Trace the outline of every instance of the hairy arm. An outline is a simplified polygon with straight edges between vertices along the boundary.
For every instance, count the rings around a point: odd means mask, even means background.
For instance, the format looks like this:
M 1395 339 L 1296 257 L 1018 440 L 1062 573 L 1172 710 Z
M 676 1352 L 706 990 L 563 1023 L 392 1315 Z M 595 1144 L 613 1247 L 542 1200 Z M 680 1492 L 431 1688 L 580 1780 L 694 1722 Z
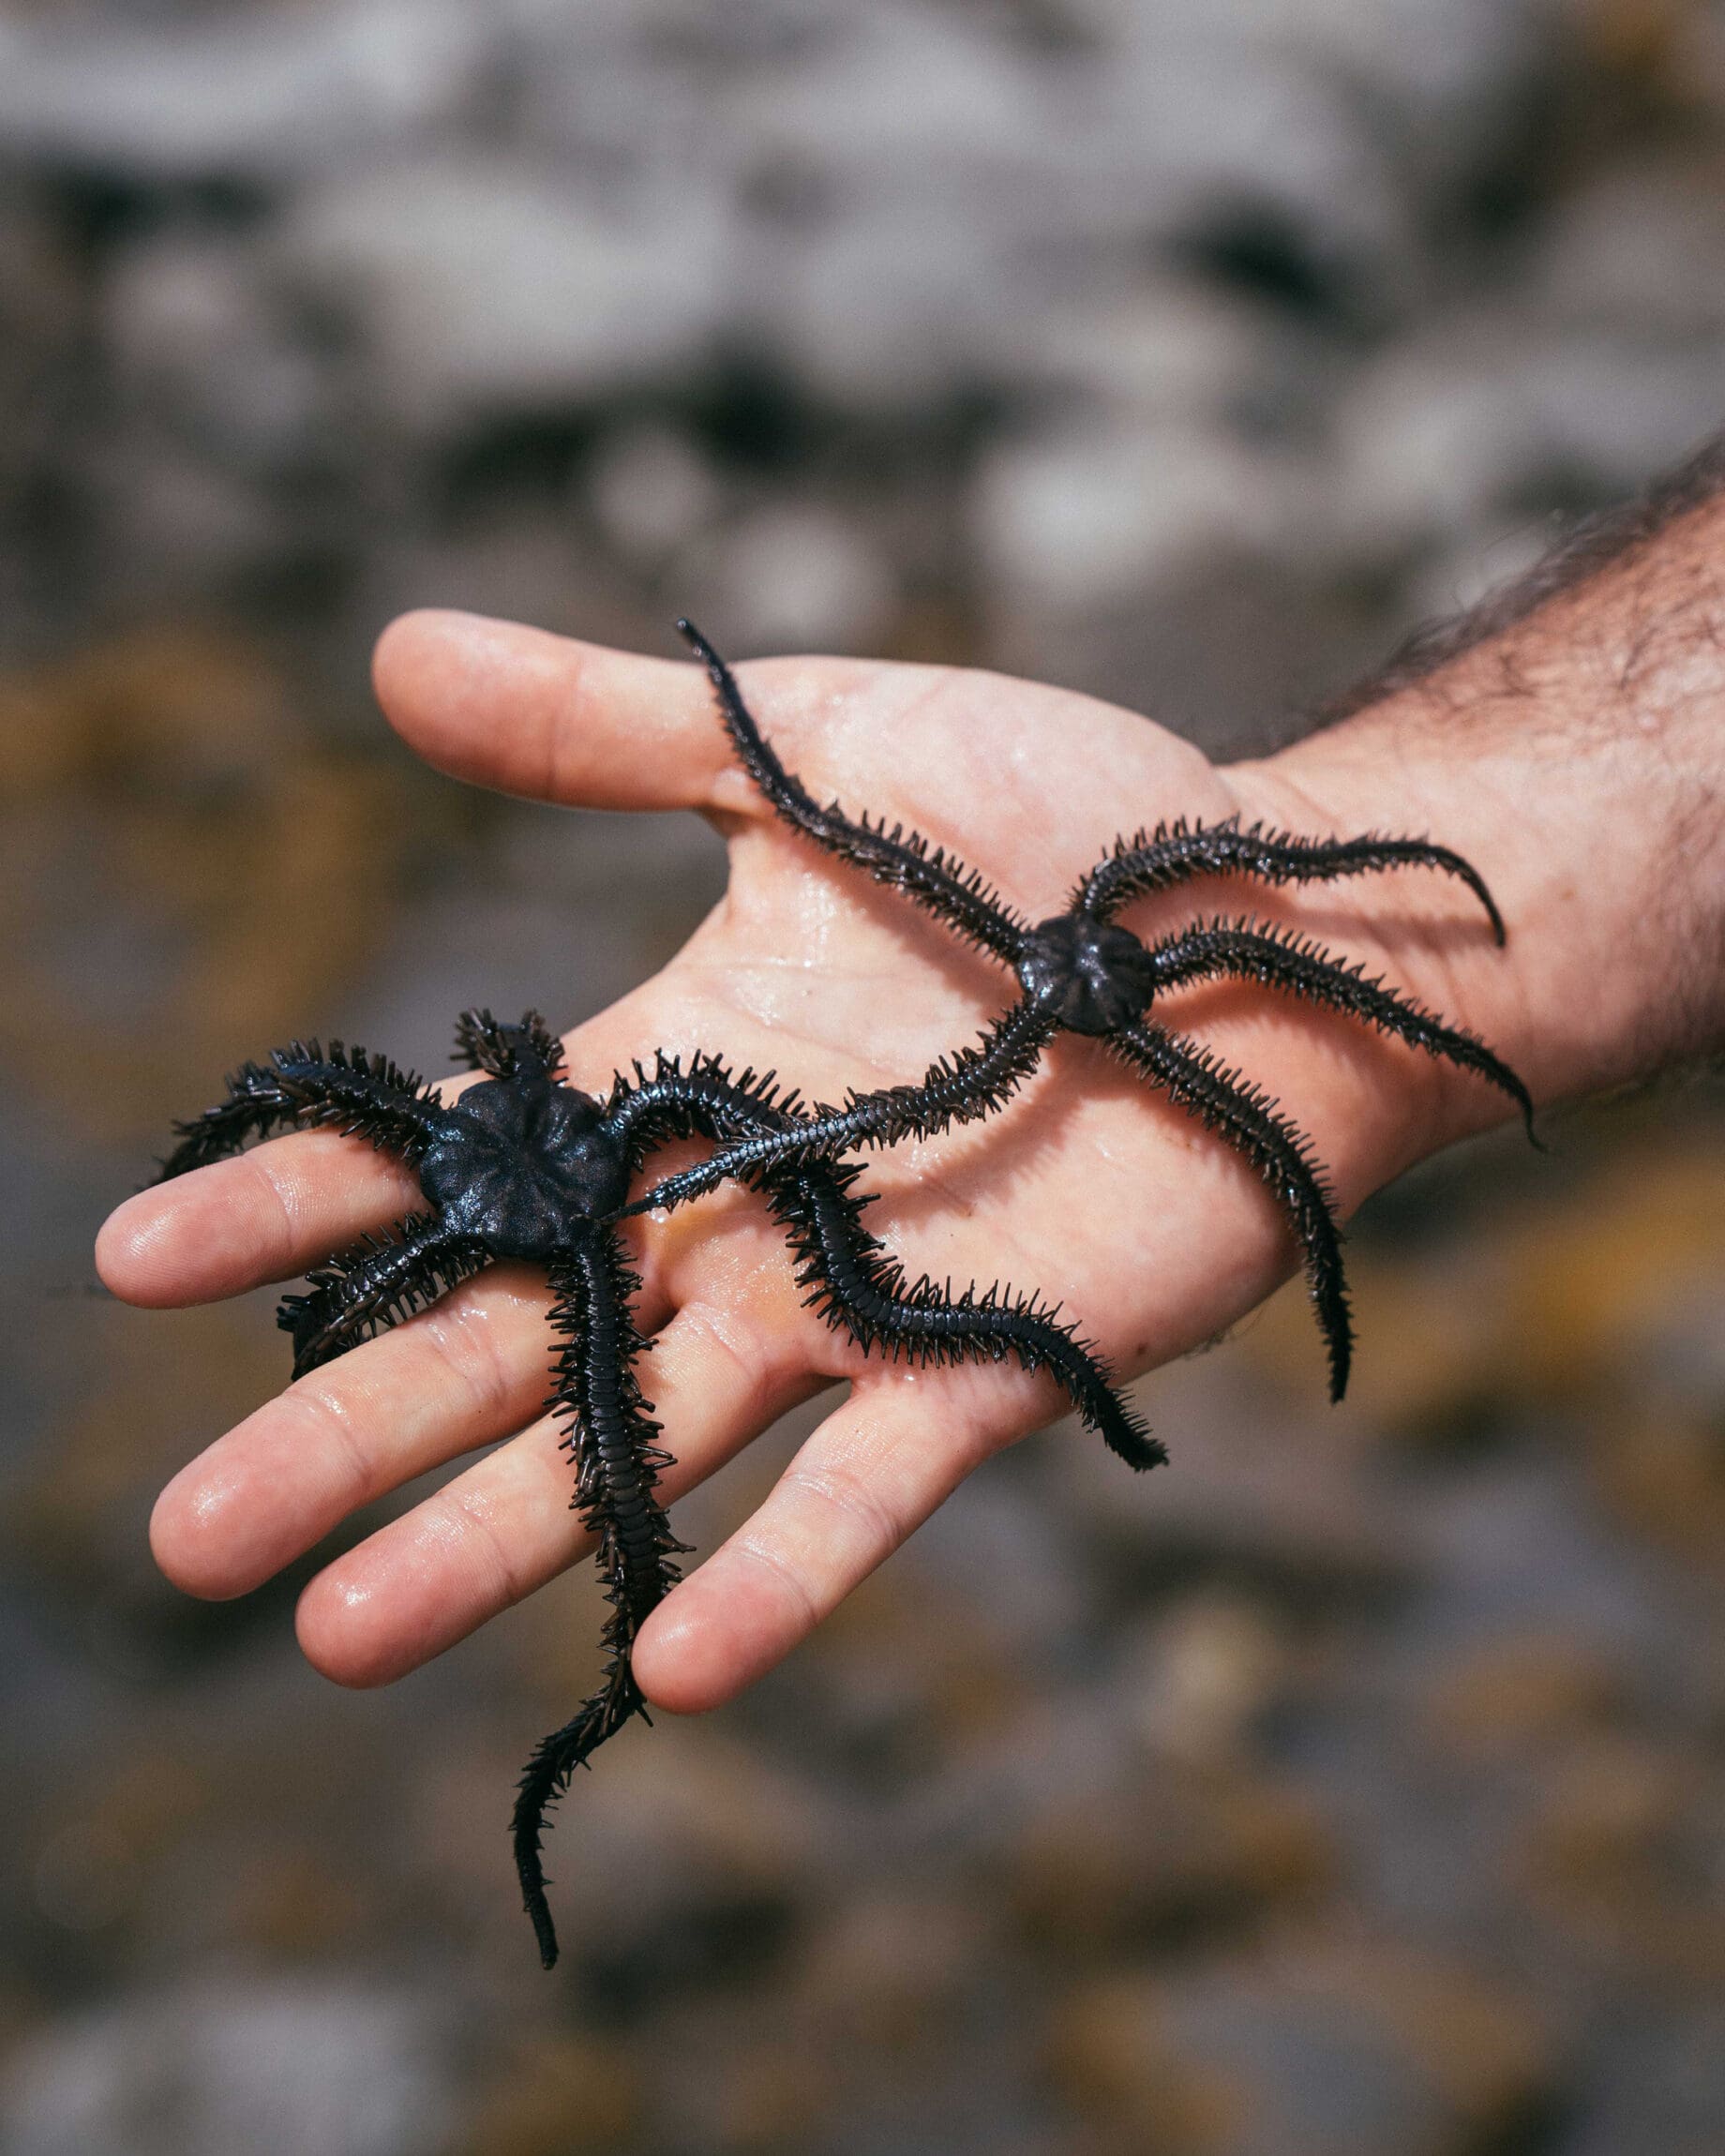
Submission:
M 1489 870 L 1494 893 L 1514 928 L 1508 967 L 1475 951 L 1459 957 L 1458 996 L 1469 1018 L 1548 1102 L 1606 1090 L 1725 1046 L 1725 443 L 1717 443 L 1639 501 L 1582 527 L 1546 561 L 1468 615 L 1415 637 L 1380 678 L 1355 694 L 1349 716 L 1235 777 L 1287 792 L 1290 821 L 1320 813 L 1340 826 L 1427 829 Z

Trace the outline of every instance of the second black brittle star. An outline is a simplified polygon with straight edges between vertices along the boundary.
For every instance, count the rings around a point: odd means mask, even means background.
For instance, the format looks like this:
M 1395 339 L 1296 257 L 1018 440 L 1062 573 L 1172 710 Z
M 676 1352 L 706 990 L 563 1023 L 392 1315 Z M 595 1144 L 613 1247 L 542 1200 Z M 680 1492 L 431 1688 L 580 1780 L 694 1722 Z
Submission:
M 1216 875 L 1242 876 L 1271 884 L 1320 882 L 1407 867 L 1429 867 L 1460 880 L 1481 904 L 1498 945 L 1506 940 L 1502 917 L 1480 874 L 1457 852 L 1421 839 L 1376 836 L 1312 840 L 1233 821 L 1200 827 L 1179 822 L 1120 838 L 1075 887 L 1066 912 L 1032 924 L 975 873 L 914 831 L 820 804 L 763 738 L 728 666 L 690 621 L 677 625 L 712 679 L 723 721 L 743 769 L 781 819 L 829 853 L 910 897 L 969 944 L 998 958 L 1017 976 L 1020 997 L 988 1026 L 980 1041 L 939 1059 L 919 1082 L 852 1095 L 843 1107 L 817 1108 L 793 1139 L 801 1157 L 919 1139 L 997 1113 L 1037 1068 L 1045 1046 L 1062 1029 L 1102 1040 L 1125 1064 L 1238 1151 L 1272 1190 L 1297 1235 L 1328 1356 L 1331 1399 L 1343 1396 L 1354 1343 L 1334 1203 L 1307 1138 L 1263 1088 L 1149 1015 L 1158 997 L 1181 987 L 1219 978 L 1249 979 L 1359 1020 L 1492 1084 L 1516 1103 L 1533 1138 L 1533 1103 L 1520 1077 L 1480 1041 L 1297 934 L 1248 919 L 1209 919 L 1147 946 L 1116 918 L 1133 899 Z M 669 1206 L 771 1164 L 791 1140 L 763 1132 L 656 1185 L 632 1209 Z
M 178 1129 L 164 1179 L 208 1164 L 279 1130 L 326 1128 L 362 1136 L 414 1170 L 428 1208 L 333 1259 L 281 1305 L 278 1323 L 293 1337 L 295 1378 L 352 1349 L 498 1259 L 542 1264 L 554 1290 L 551 1399 L 574 1472 L 574 1504 L 595 1540 L 609 1609 L 601 1641 L 607 1659 L 602 1687 L 532 1754 L 518 1789 L 512 1831 L 523 1896 L 548 1969 L 558 1957 L 541 1852 L 548 1808 L 599 1745 L 647 1707 L 630 1660 L 641 1625 L 678 1580 L 681 1553 L 656 1486 L 671 1461 L 637 1370 L 650 1344 L 634 1323 L 635 1277 L 617 1225 L 632 1179 L 656 1147 L 680 1138 L 777 1140 L 772 1157 L 743 1171 L 788 1235 L 807 1302 L 861 1351 L 931 1362 L 1014 1358 L 1027 1371 L 1050 1370 L 1084 1421 L 1135 1468 L 1163 1457 L 1142 1422 L 1113 1390 L 1105 1366 L 1057 1312 L 998 1287 L 954 1295 L 924 1279 L 912 1283 L 862 1223 L 857 1165 L 833 1162 L 819 1139 L 803 1158 L 796 1101 L 747 1071 L 734 1079 L 716 1058 L 659 1059 L 597 1100 L 568 1082 L 561 1044 L 533 1012 L 507 1026 L 482 1011 L 462 1015 L 457 1054 L 485 1079 L 448 1100 L 414 1075 L 362 1050 L 298 1042 L 234 1074 L 225 1101 Z

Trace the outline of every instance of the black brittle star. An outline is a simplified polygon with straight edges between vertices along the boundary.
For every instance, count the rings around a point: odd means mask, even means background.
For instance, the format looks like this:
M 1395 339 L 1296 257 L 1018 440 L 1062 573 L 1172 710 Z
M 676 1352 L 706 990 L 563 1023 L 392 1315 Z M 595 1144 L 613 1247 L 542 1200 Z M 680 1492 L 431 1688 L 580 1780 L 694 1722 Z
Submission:
M 1515 1101 L 1533 1138 L 1533 1101 L 1520 1078 L 1486 1044 L 1292 931 L 1247 919 L 1203 921 L 1148 946 L 1116 919 L 1132 900 L 1205 876 L 1239 874 L 1270 884 L 1319 882 L 1404 867 L 1431 867 L 1461 880 L 1478 901 L 1501 947 L 1505 923 L 1482 877 L 1460 854 L 1420 839 L 1378 836 L 1313 840 L 1230 820 L 1207 826 L 1177 822 L 1118 839 L 1075 886 L 1066 912 L 1031 924 L 979 875 L 912 830 L 820 805 L 763 737 L 728 665 L 690 621 L 678 627 L 710 676 L 732 746 L 749 777 L 781 819 L 829 853 L 910 897 L 968 943 L 1001 960 L 1017 977 L 1021 996 L 984 1030 L 979 1042 L 939 1058 L 918 1083 L 851 1095 L 843 1107 L 817 1106 L 789 1135 L 767 1132 L 734 1143 L 651 1189 L 631 1210 L 673 1206 L 730 1177 L 758 1173 L 792 1145 L 801 1159 L 925 1136 L 996 1114 L 1037 1068 L 1045 1046 L 1062 1029 L 1103 1040 L 1119 1058 L 1243 1156 L 1281 1203 L 1298 1237 L 1328 1356 L 1331 1399 L 1340 1400 L 1348 1382 L 1353 1339 L 1334 1202 L 1307 1138 L 1262 1088 L 1148 1013 L 1162 994 L 1209 979 L 1246 978 L 1356 1018 L 1492 1083 Z
M 861 1350 L 928 1362 L 1014 1358 L 1027 1371 L 1052 1371 L 1081 1418 L 1137 1469 L 1163 1457 L 1141 1421 L 1112 1389 L 1105 1365 L 1054 1310 L 998 1287 L 952 1294 L 925 1279 L 911 1282 L 862 1223 L 858 1165 L 834 1161 L 827 1136 L 772 1081 L 698 1055 L 686 1068 L 663 1055 L 597 1100 L 568 1082 L 562 1046 L 534 1012 L 509 1026 L 478 1011 L 459 1019 L 457 1056 L 484 1078 L 448 1100 L 417 1076 L 359 1048 L 296 1042 L 231 1077 L 227 1100 L 175 1129 L 180 1143 L 162 1166 L 163 1180 L 206 1165 L 279 1130 L 324 1128 L 361 1136 L 413 1169 L 427 1206 L 308 1274 L 308 1293 L 284 1297 L 278 1321 L 293 1340 L 296 1379 L 397 1323 L 496 1259 L 539 1263 L 550 1277 L 555 1349 L 549 1402 L 574 1469 L 574 1505 L 593 1537 L 610 1610 L 601 1637 L 607 1662 L 601 1689 L 535 1750 L 519 1784 L 512 1832 L 523 1895 L 547 1969 L 558 1956 L 541 1855 L 547 1810 L 595 1749 L 646 1706 L 630 1661 L 641 1624 L 677 1580 L 683 1546 L 673 1535 L 656 1487 L 670 1460 L 636 1370 L 649 1346 L 631 1315 L 638 1288 L 618 1226 L 632 1178 L 661 1144 L 699 1135 L 720 1145 L 772 1139 L 772 1156 L 741 1170 L 787 1233 L 806 1302 Z M 817 1133 L 806 1152 L 799 1141 L 804 1124 Z

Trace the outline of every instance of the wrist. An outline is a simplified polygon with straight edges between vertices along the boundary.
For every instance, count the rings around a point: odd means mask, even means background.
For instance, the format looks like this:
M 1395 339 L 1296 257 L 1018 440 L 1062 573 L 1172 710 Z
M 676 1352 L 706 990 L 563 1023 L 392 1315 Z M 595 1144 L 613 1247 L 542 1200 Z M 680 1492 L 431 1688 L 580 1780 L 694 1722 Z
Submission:
M 1539 648 L 1552 654 L 1541 670 L 1535 652 L 1484 647 L 1436 677 L 1230 777 L 1251 797 L 1282 800 L 1312 828 L 1426 835 L 1465 855 L 1489 883 L 1507 921 L 1508 944 L 1499 951 L 1483 934 L 1432 934 L 1420 987 L 1515 1066 L 1541 1105 L 1612 1088 L 1725 1044 L 1725 661 L 1711 638 L 1696 638 L 1675 681 L 1648 681 L 1631 696 L 1597 646 L 1582 660 L 1547 627 Z M 1452 894 L 1396 891 L 1390 923 L 1405 945 L 1411 921 L 1454 919 Z M 1457 1096 L 1458 1129 L 1438 1134 L 1438 1144 L 1490 1118 L 1494 1104 Z

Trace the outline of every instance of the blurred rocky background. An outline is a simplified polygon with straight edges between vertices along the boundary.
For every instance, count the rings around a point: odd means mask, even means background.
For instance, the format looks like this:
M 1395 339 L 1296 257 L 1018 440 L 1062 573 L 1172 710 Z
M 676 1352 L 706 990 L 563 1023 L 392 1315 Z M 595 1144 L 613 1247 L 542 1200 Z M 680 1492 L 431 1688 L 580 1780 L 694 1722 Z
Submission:
M 394 609 L 451 602 L 663 651 L 684 606 L 737 651 L 818 646 L 998 665 L 1115 695 L 1222 749 L 1271 741 L 1407 628 L 1528 561 L 1561 519 L 1618 499 L 1718 424 L 1725 374 L 1725 8 L 1685 0 L 308 0 L 13 4 L 0 19 L 0 1270 L 5 1371 L 0 2147 L 7 2156 L 1720 2156 L 1725 2133 L 1725 1106 L 1705 1082 L 1561 1121 L 1551 1160 L 1498 1141 L 1434 1164 L 1372 1207 L 1354 1238 L 1364 1343 L 1355 1400 L 1330 1414 L 1298 1295 L 1146 1389 L 1178 1464 L 1137 1487 L 1063 1430 L 994 1464 L 797 1659 L 728 1713 L 620 1741 L 555 1837 L 566 1965 L 543 1981 L 517 1909 L 502 1826 L 518 1761 L 591 1679 L 592 1589 L 567 1581 L 387 1695 L 340 1695 L 296 1659 L 290 1580 L 237 1606 L 193 1606 L 154 1577 L 142 1531 L 158 1480 L 283 1376 L 268 1306 L 146 1318 L 89 1294 L 91 1229 L 228 1064 L 296 1028 L 343 1029 L 439 1068 L 453 1011 L 474 1000 L 579 1019 L 662 961 L 720 888 L 716 845 L 694 821 L 584 817 L 467 798 L 394 752 L 367 698 L 367 648 Z M 707 1548 L 786 1457 L 783 1431 L 685 1510 Z

